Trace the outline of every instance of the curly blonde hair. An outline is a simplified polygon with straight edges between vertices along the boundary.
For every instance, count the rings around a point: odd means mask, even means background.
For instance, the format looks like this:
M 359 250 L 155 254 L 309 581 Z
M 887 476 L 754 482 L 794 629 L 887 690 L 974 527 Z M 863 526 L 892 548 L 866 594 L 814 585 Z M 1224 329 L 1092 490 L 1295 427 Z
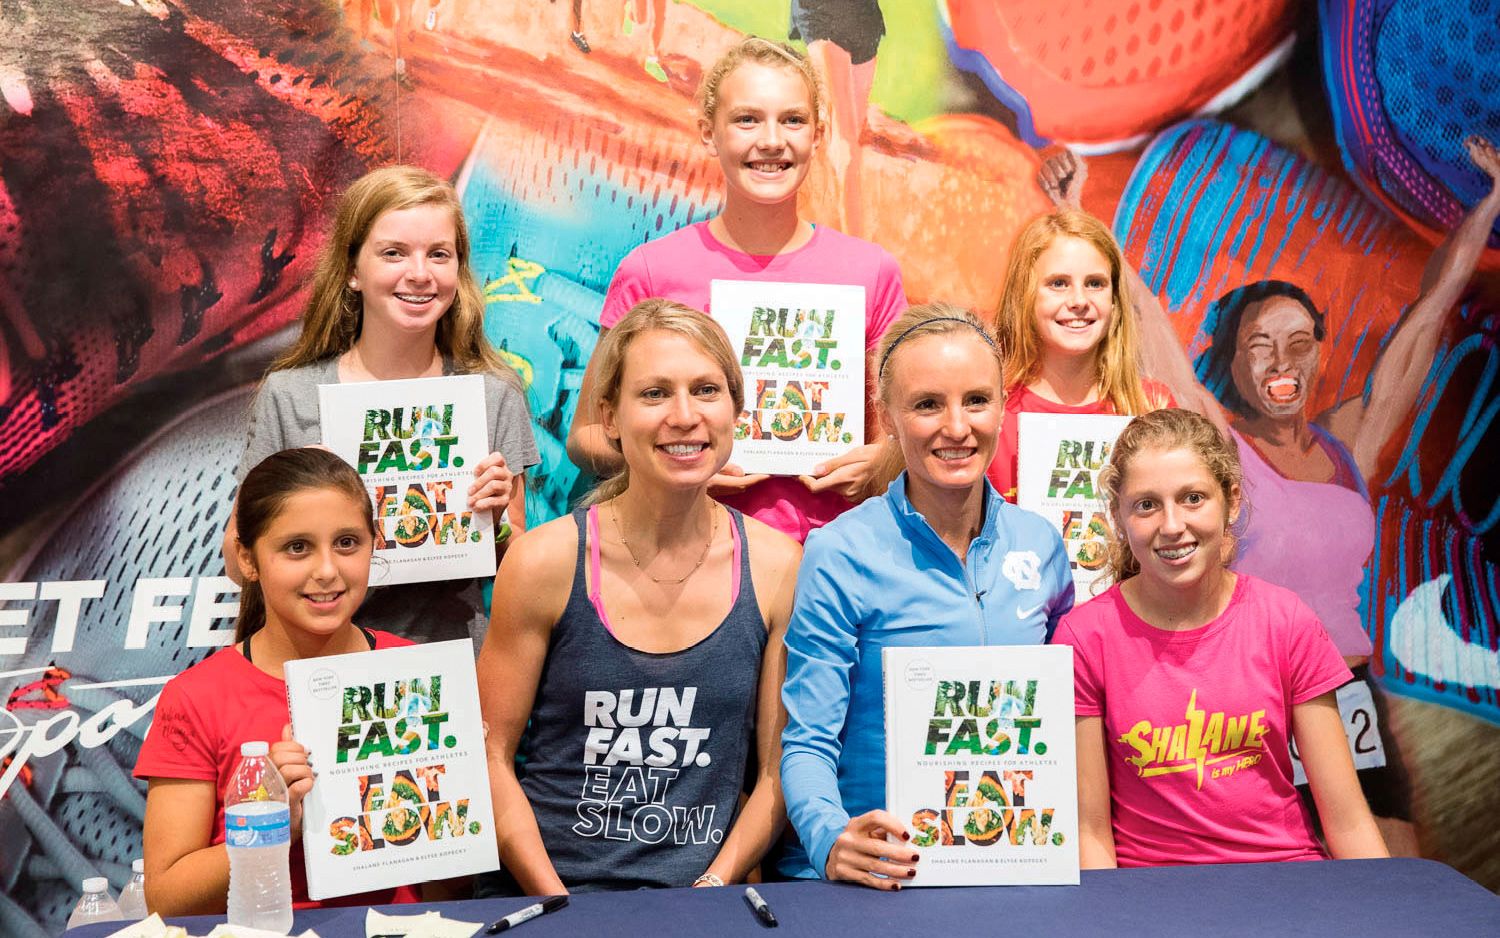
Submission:
M 1225 564 L 1233 558 L 1236 520 L 1230 517 L 1235 494 L 1240 495 L 1240 517 L 1244 518 L 1243 475 L 1237 448 L 1208 418 L 1196 412 L 1177 408 L 1154 410 L 1136 417 L 1123 430 L 1112 447 L 1109 462 L 1099 474 L 1098 485 L 1104 495 L 1112 528 L 1112 537 L 1109 547 L 1108 572 L 1116 584 L 1140 573 L 1140 566 L 1127 541 L 1121 514 L 1120 493 L 1123 481 L 1144 451 L 1187 450 L 1198 457 L 1218 484 L 1225 506 L 1225 521 L 1231 550 Z

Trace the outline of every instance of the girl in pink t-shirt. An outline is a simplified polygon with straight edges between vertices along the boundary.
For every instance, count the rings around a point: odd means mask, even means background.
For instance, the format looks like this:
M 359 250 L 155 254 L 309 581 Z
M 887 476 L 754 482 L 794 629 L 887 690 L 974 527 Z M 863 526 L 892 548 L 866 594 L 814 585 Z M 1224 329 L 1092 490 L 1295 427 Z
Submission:
M 1004 498 L 1015 501 L 1018 452 L 1016 417 L 1023 412 L 1066 414 L 1138 414 L 1174 404 L 1165 386 L 1141 377 L 1138 328 L 1125 278 L 1127 273 L 1119 247 L 1102 221 L 1059 199 L 1059 211 L 1031 219 L 1013 241 L 996 325 L 997 334 L 1007 354 L 1006 409 L 997 452 L 986 474 Z M 1042 185 L 1052 193 L 1059 189 L 1048 181 L 1057 171 L 1050 161 L 1043 170 Z
M 1121 433 L 1101 480 L 1115 531 L 1110 560 L 1115 586 L 1062 619 L 1053 641 L 1074 646 L 1081 862 L 1088 868 L 1209 862 L 1273 861 L 1388 856 L 1360 790 L 1333 691 L 1350 677 L 1341 657 L 1312 612 L 1290 591 L 1228 569 L 1241 503 L 1241 473 L 1237 452 L 1208 419 L 1193 412 L 1169 408 L 1138 417 Z M 1298 748 L 1323 824 L 1328 852 L 1318 842 L 1307 810 L 1293 788 L 1292 743 Z
M 705 148 L 718 162 L 725 179 L 725 206 L 719 215 L 641 244 L 622 261 L 608 289 L 600 317 L 601 330 L 610 330 L 634 305 L 648 298 L 665 298 L 713 315 L 709 300 L 712 280 L 845 284 L 864 288 L 867 376 L 869 352 L 906 305 L 899 267 L 892 256 L 877 245 L 811 222 L 798 211 L 798 194 L 826 134 L 819 78 L 807 56 L 784 44 L 751 36 L 730 47 L 706 73 L 698 92 L 698 130 Z M 801 541 L 811 529 L 826 523 L 868 494 L 875 470 L 877 423 L 867 401 L 865 442 L 800 478 L 747 475 L 732 462 L 715 476 L 709 491 L 713 497 Z M 619 470 L 622 459 L 608 444 L 595 409 L 595 363 L 591 362 L 579 390 L 579 404 L 567 440 L 568 457 L 582 469 L 604 478 Z

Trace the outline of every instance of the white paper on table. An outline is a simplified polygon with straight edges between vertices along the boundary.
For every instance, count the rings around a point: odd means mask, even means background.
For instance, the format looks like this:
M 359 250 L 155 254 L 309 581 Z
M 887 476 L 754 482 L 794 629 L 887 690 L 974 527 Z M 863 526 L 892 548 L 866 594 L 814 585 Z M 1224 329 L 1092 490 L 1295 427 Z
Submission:
M 221 923 L 208 933 L 207 938 L 287 938 L 281 933 L 272 931 Z M 320 938 L 314 930 L 308 929 L 301 933 L 297 938 Z
M 167 925 L 158 913 L 153 913 L 145 919 L 133 923 L 111 934 L 105 938 L 186 938 L 188 932 L 181 926 Z M 287 938 L 283 933 L 232 925 L 227 923 L 220 923 L 209 932 L 207 938 Z M 308 928 L 297 938 L 320 938 L 314 930 Z
M 158 938 L 168 934 L 171 929 L 175 928 L 177 932 L 182 933 L 182 929 L 166 925 L 159 914 L 154 913 L 146 918 L 135 922 L 111 934 L 106 938 Z
M 447 919 L 434 910 L 416 915 L 388 915 L 369 908 L 366 919 L 366 938 L 378 935 L 400 934 L 410 938 L 470 938 L 481 928 L 483 923 L 473 923 Z

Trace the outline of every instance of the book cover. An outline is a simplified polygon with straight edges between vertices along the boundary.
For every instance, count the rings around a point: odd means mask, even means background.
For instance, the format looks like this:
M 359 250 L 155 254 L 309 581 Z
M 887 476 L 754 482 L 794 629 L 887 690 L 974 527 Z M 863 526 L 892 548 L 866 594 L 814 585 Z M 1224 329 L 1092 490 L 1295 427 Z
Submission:
M 457 640 L 286 662 L 284 672 L 294 738 L 307 749 L 316 780 L 304 803 L 302 842 L 310 897 L 315 900 L 493 870 L 498 866 L 486 755 L 471 641 Z
M 1068 646 L 990 646 L 982 647 L 887 647 L 882 650 L 887 768 L 886 807 L 908 827 L 921 857 L 915 877 L 903 886 L 1006 885 L 1077 885 L 1079 872 L 1072 648 Z
M 358 470 L 370 491 L 378 534 L 370 584 L 374 586 L 494 575 L 496 568 L 491 512 L 468 510 L 467 494 L 475 468 L 489 452 L 483 378 L 477 374 L 417 379 L 319 385 L 322 443 Z
M 1075 605 L 1103 592 L 1111 583 L 1107 568 L 1110 527 L 1103 493 L 1098 487 L 1098 477 L 1120 432 L 1132 420 L 1130 416 L 1020 413 L 1018 424 L 1018 479 L 1017 504 L 1044 517 L 1062 534 L 1075 583 Z
M 714 319 L 724 327 L 739 358 L 746 385 L 746 406 L 736 425 L 733 461 L 750 474 L 807 475 L 820 463 L 865 442 L 865 288 L 849 285 L 713 280 L 710 299 Z

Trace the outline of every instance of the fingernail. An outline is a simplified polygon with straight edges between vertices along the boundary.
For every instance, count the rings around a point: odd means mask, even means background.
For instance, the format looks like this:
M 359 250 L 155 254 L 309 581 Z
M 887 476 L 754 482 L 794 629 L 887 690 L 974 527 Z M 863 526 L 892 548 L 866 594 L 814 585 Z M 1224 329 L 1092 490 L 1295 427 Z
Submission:
M 894 891 L 898 891 L 901 889 L 901 885 L 899 882 L 895 882 L 892 887 Z
M 911 836 L 909 832 L 902 832 L 902 840 L 910 840 Z
M 912 869 L 907 872 L 907 877 L 910 878 L 914 877 L 916 874 L 916 870 Z
M 910 859 L 910 862 L 914 863 L 918 862 L 920 858 L 919 855 L 913 854 Z

